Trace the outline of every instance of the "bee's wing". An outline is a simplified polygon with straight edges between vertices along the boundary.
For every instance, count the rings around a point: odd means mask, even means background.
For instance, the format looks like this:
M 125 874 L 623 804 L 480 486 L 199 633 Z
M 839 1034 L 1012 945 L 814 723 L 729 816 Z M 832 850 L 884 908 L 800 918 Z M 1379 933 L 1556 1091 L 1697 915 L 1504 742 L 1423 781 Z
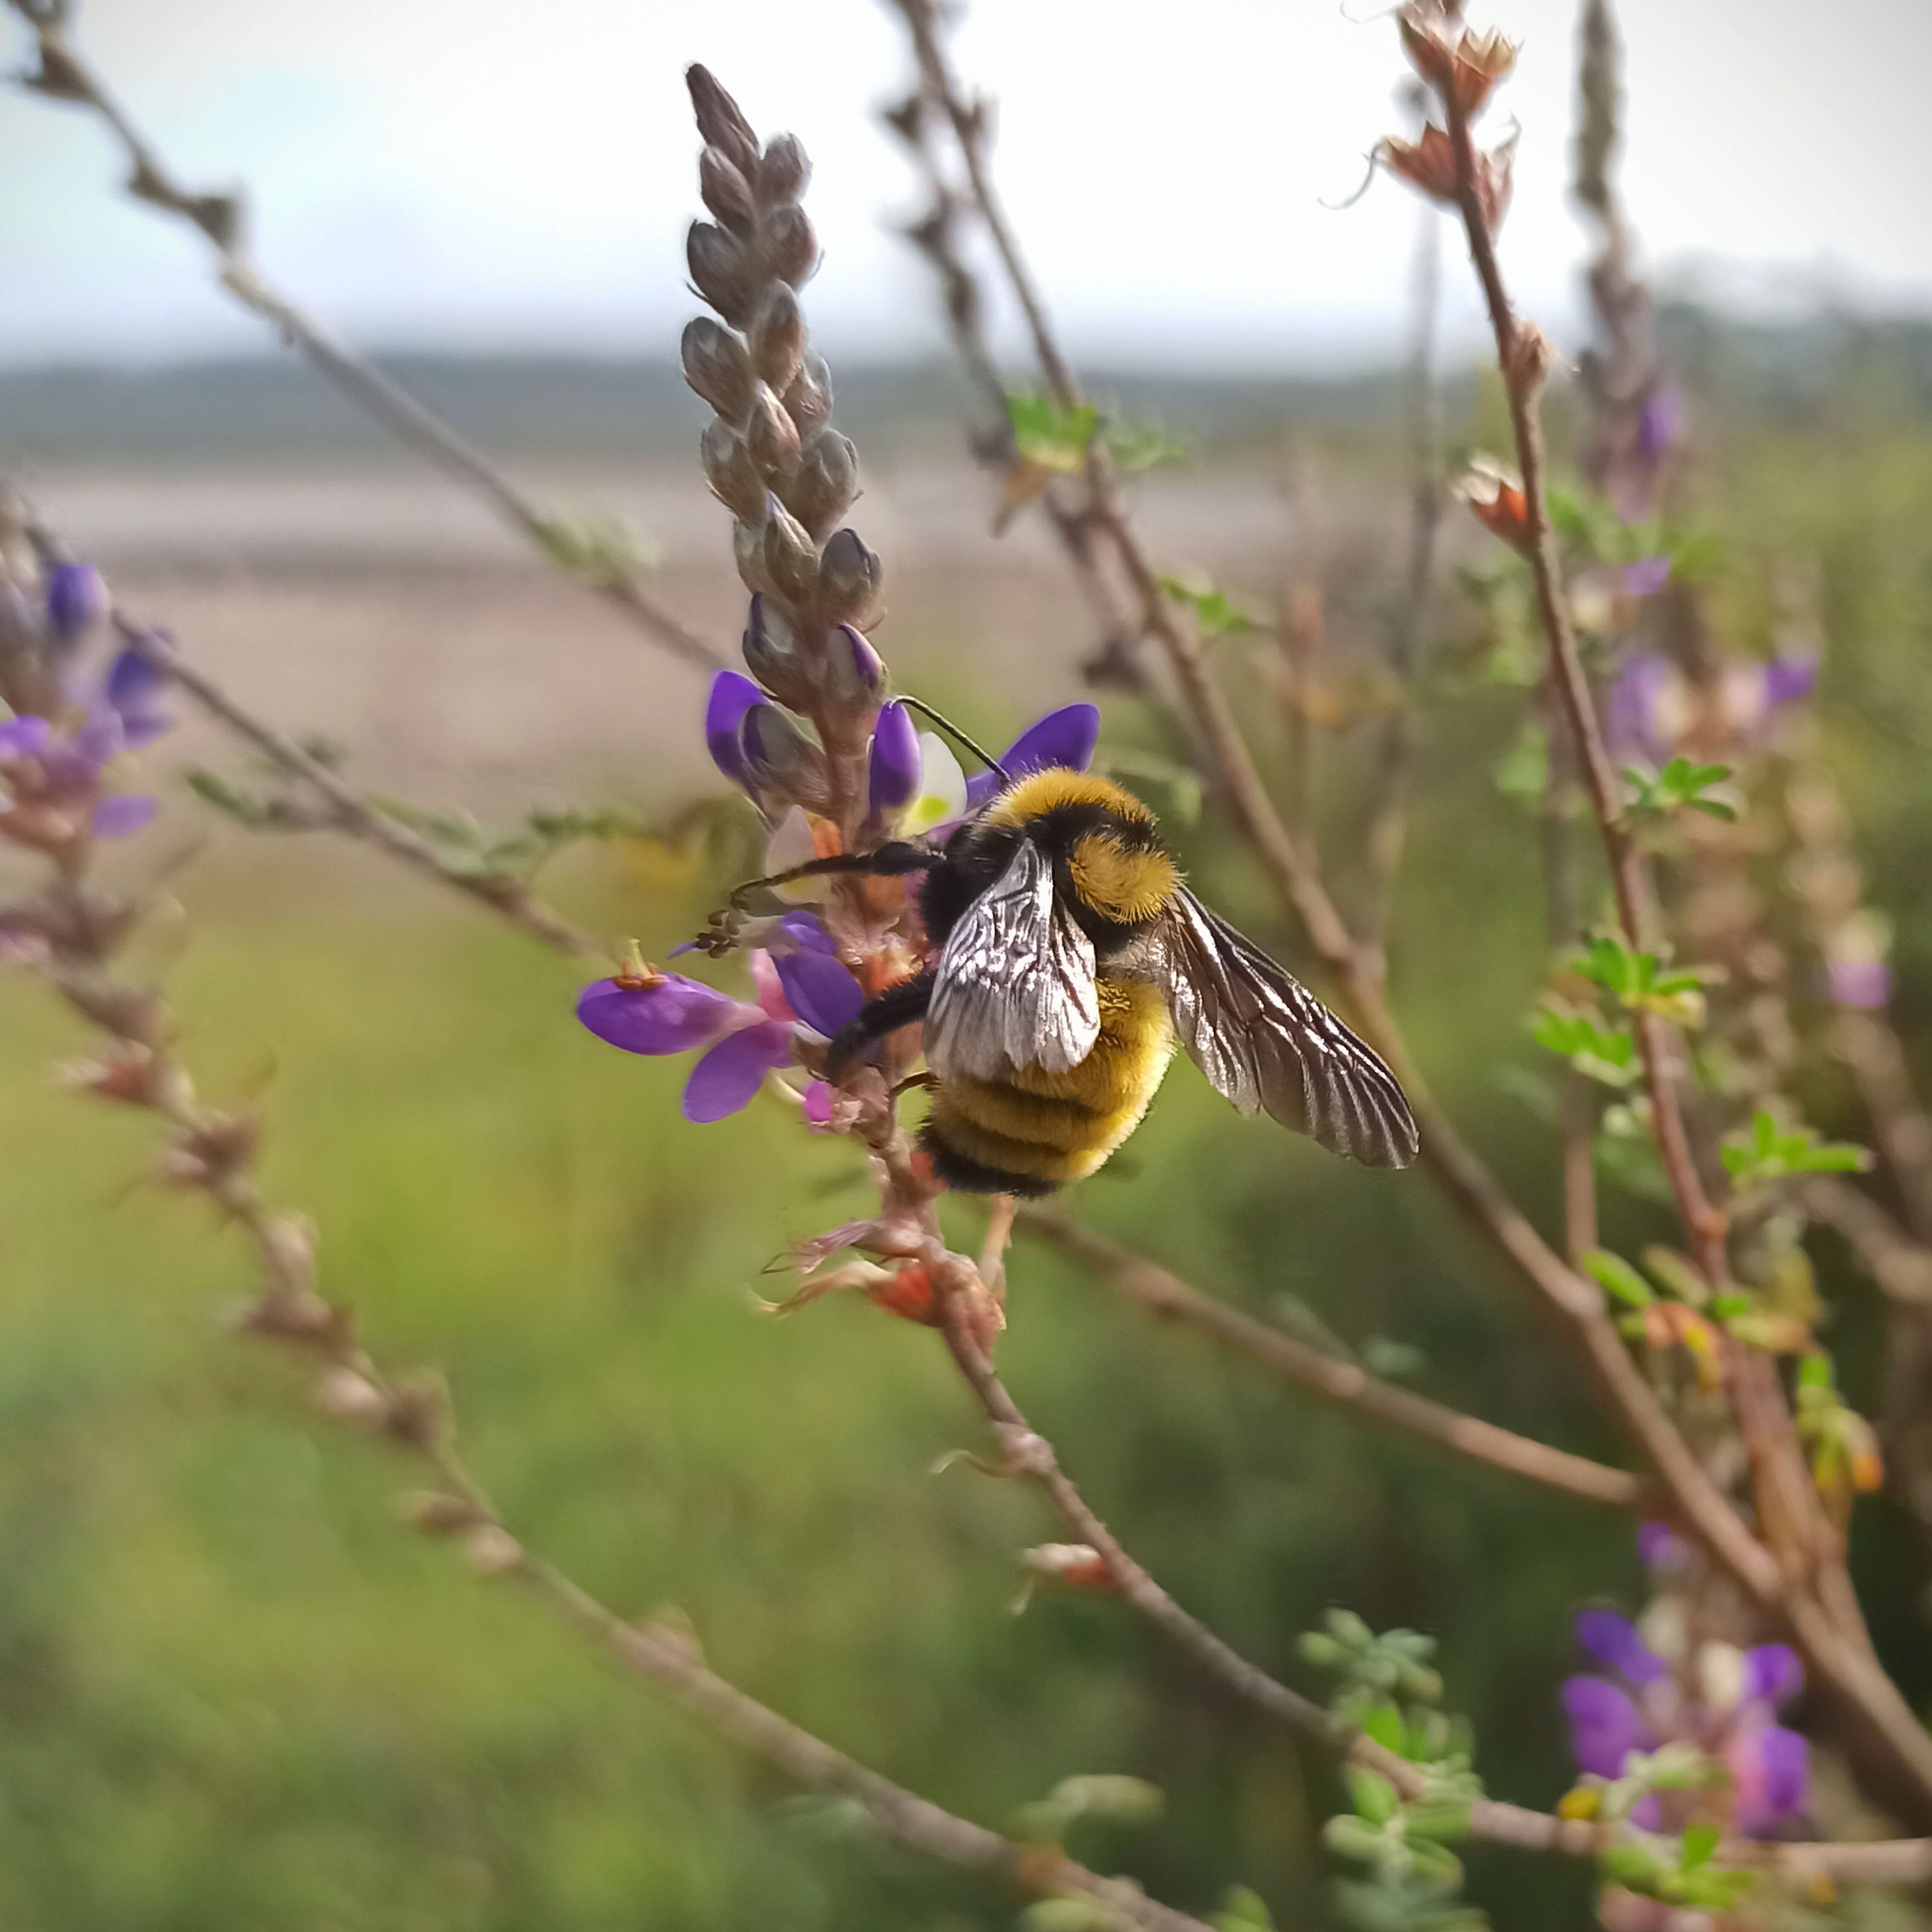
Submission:
M 1378 1168 L 1401 1168 L 1412 1162 L 1419 1147 L 1418 1130 L 1400 1085 L 1382 1060 L 1283 969 L 1184 890 L 1174 896 L 1158 933 L 1166 992 L 1179 1040 L 1214 1086 L 1244 1114 L 1260 1110 L 1334 1152 Z
M 1023 842 L 1003 877 L 971 904 L 950 933 L 939 960 L 922 1039 L 927 1060 L 941 1077 L 998 1078 L 1013 1068 L 1032 1066 L 1061 1072 L 1085 1060 L 1099 1036 L 1095 954 L 1090 941 L 1056 899 L 1052 861 L 1030 841 Z

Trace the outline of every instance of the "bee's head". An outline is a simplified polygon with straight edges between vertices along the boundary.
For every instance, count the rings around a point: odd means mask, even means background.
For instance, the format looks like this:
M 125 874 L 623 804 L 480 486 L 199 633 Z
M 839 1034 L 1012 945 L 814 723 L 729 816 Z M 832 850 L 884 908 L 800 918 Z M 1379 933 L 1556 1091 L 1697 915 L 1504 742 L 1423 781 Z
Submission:
M 1162 847 L 1154 816 L 1142 802 L 1112 781 L 1092 774 L 1054 767 L 1018 778 L 988 805 L 982 823 L 1017 832 L 1049 852 L 1078 910 L 1105 928 L 1137 928 L 1158 914 L 1180 883 L 1178 869 Z

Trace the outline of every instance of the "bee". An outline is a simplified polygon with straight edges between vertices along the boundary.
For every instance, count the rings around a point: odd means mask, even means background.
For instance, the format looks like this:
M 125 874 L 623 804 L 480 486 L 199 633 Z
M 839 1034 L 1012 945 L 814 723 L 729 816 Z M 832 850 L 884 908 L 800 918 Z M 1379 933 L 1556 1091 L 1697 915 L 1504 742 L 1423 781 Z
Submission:
M 1383 1060 L 1298 982 L 1188 891 L 1147 806 L 1101 776 L 1052 767 L 1014 778 L 939 848 L 899 841 L 873 854 L 821 860 L 801 870 L 922 875 L 918 898 L 931 955 L 925 968 L 871 1000 L 830 1044 L 826 1076 L 836 1084 L 900 1028 L 921 1022 L 932 1097 L 919 1137 L 938 1178 L 957 1190 L 1038 1197 L 1094 1173 L 1132 1133 L 1155 1096 L 1178 1042 L 1223 1096 L 1245 1114 L 1262 1111 L 1332 1151 L 1376 1168 L 1404 1168 L 1418 1151 L 1417 1126 L 1399 1084 Z

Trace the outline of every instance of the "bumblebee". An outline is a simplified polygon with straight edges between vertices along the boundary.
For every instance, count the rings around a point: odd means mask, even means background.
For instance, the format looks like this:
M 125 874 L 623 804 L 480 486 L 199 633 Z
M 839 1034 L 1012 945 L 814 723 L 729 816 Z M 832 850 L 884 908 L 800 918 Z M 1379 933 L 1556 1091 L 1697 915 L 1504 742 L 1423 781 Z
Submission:
M 1406 1167 L 1418 1152 L 1418 1129 L 1398 1083 L 1383 1061 L 1297 981 L 1187 891 L 1146 806 L 1104 777 L 1054 767 L 1014 778 L 940 848 L 898 842 L 870 854 L 820 860 L 804 870 L 922 875 L 919 900 L 932 956 L 924 970 L 872 999 L 830 1043 L 826 1074 L 836 1083 L 899 1028 L 920 1021 L 933 1095 L 920 1138 L 938 1176 L 956 1190 L 1036 1197 L 1095 1172 L 1135 1130 L 1158 1088 L 1178 1041 L 1217 1090 L 1244 1114 L 1262 1111 L 1332 1151 L 1377 1168 Z

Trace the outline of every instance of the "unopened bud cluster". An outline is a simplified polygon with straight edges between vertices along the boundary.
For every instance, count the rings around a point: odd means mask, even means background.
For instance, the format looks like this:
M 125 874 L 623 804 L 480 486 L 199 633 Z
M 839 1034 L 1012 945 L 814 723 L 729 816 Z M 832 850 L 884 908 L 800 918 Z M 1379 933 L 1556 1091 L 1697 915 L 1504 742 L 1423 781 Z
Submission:
M 694 222 L 686 243 L 692 283 L 720 318 L 699 317 L 686 327 L 681 349 L 686 381 L 716 413 L 701 438 L 700 457 L 712 490 L 733 514 L 734 558 L 752 600 L 742 648 L 751 678 L 720 682 L 706 728 L 714 756 L 744 783 L 773 823 L 795 805 L 836 825 L 848 849 L 866 814 L 865 753 L 884 683 L 884 668 L 863 634 L 882 614 L 880 560 L 842 520 L 859 492 L 856 454 L 850 441 L 830 426 L 832 392 L 824 361 L 811 350 L 796 291 L 817 266 L 818 241 L 799 201 L 810 175 L 808 159 L 795 136 L 782 134 L 762 145 L 734 100 L 701 66 L 687 76 L 704 148 L 700 164 L 700 192 L 712 220 Z
M 1514 68 L 1517 49 L 1498 32 L 1479 32 L 1463 25 L 1459 10 L 1437 0 L 1408 0 L 1396 14 L 1403 50 L 1416 73 L 1444 106 L 1448 130 L 1430 122 L 1413 142 L 1390 136 L 1377 146 L 1374 159 L 1431 200 L 1450 207 L 1462 203 L 1461 150 L 1466 152 L 1471 193 L 1485 228 L 1493 235 L 1507 211 L 1511 193 L 1514 139 L 1485 152 L 1469 141 L 1466 126 L 1485 110 L 1496 88 Z

